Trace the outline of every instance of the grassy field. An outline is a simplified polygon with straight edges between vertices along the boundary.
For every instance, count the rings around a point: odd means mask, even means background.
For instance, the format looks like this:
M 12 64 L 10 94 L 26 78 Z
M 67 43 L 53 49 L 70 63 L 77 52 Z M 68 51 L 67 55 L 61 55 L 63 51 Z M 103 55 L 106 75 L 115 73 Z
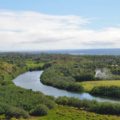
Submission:
M 34 68 L 43 67 L 44 63 L 42 62 L 37 63 L 29 60 L 30 61 L 26 61 L 26 64 L 28 68 Z
M 54 109 L 48 112 L 50 113 L 46 116 L 42 117 L 33 117 L 27 120 L 120 120 L 120 117 L 116 116 L 106 115 L 101 115 L 89 112 L 87 112 L 83 110 L 79 110 L 75 108 L 71 107 L 63 106 L 65 107 L 61 106 L 59 106 Z M 14 118 L 13 120 L 15 120 Z
M 78 83 L 78 84 L 82 84 L 83 88 L 84 86 L 85 91 L 90 91 L 93 87 L 102 86 L 120 86 L 120 80 L 103 80 L 101 81 L 90 81 Z

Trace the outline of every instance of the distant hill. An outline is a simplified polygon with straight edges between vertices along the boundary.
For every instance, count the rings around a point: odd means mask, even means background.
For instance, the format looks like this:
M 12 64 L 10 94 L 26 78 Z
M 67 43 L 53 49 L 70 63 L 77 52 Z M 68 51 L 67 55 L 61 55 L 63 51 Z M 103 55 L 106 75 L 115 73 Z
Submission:
M 39 51 L 34 53 L 40 53 L 40 52 L 44 53 L 57 54 L 65 54 L 80 55 L 120 55 L 120 49 L 78 49 L 74 50 L 70 49 L 72 50 L 54 50 L 46 51 L 48 50 L 44 51 Z

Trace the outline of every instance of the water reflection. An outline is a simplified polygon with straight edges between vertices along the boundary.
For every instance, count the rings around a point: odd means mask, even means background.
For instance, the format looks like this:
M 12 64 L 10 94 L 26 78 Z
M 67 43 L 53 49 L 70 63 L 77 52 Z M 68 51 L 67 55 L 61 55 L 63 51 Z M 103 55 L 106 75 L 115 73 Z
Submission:
M 27 72 L 18 76 L 18 77 L 13 80 L 13 81 L 16 86 L 20 86 L 20 87 L 28 89 L 32 89 L 34 91 L 39 91 L 45 94 L 46 95 L 50 95 L 56 97 L 62 96 L 73 97 L 81 99 L 94 100 L 101 102 L 120 102 L 116 100 L 114 100 L 106 99 L 98 97 L 95 97 L 91 95 L 88 93 L 80 93 L 82 94 L 78 93 L 68 92 L 68 91 L 55 88 L 50 86 L 44 85 L 40 82 L 40 77 L 43 72 L 44 71 L 35 71 L 31 72 Z

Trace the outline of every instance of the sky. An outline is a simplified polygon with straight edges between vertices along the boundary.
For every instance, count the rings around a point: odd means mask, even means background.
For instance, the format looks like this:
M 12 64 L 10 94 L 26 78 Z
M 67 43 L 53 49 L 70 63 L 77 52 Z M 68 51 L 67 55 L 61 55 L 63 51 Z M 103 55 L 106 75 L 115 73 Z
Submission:
M 45 50 L 68 49 L 89 49 L 104 48 L 102 49 L 109 48 L 120 48 L 120 13 L 119 15 L 120 9 L 120 0 L 0 0 L 0 51 L 28 51 Z

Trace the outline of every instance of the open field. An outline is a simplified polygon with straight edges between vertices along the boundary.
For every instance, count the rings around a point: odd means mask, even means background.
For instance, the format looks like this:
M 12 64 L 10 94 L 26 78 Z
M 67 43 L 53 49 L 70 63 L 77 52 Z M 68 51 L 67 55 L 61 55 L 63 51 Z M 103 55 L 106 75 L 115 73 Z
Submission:
M 89 112 L 87 112 L 83 110 L 79 110 L 75 108 L 71 107 L 63 106 L 59 106 L 54 109 L 50 111 L 49 112 L 47 116 L 41 117 L 33 117 L 27 120 L 120 120 L 120 117 L 116 116 L 106 115 L 101 115 Z
M 77 84 L 82 84 L 83 88 L 84 86 L 85 91 L 89 91 L 88 92 L 92 90 L 92 88 L 100 86 L 120 86 L 120 80 L 102 80 L 100 81 L 88 81 L 79 83 Z
M 37 67 L 41 67 L 45 64 L 41 62 L 42 63 L 36 63 L 31 61 L 27 61 L 26 64 L 27 66 L 31 68 Z

